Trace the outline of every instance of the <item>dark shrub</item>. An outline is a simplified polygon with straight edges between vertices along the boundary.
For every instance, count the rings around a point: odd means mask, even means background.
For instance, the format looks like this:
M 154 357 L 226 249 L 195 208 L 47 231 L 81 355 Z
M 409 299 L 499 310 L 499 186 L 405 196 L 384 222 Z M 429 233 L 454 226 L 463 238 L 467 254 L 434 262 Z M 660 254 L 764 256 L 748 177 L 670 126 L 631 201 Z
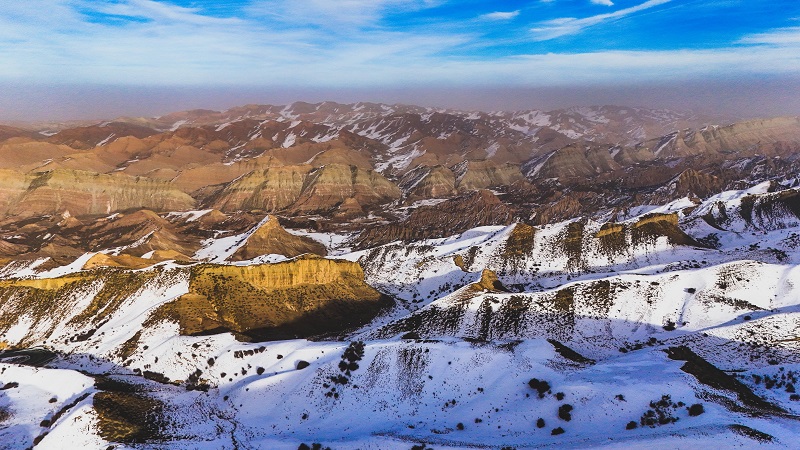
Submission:
M 258 375 L 262 375 L 265 371 L 266 370 L 262 367 L 258 367 L 256 368 L 256 372 Z
M 557 400 L 561 401 L 562 400 L 564 399 L 565 395 L 563 392 L 557 392 L 555 396 Z
M 540 428 L 544 428 L 545 426 L 545 422 L 543 418 L 539 418 L 536 423 L 537 427 Z
M 558 415 L 562 420 L 569 421 L 571 420 L 571 414 L 570 414 L 573 409 L 572 405 L 566 404 L 559 406 L 558 413 Z
M 456 428 L 459 430 L 464 430 L 464 424 L 460 422 L 456 425 Z
M 698 403 L 699 404 L 694 404 L 689 407 L 688 410 L 690 416 L 698 416 L 704 413 L 704 409 L 703 405 Z
M 298 360 L 296 363 L 296 368 L 297 370 L 301 370 L 311 365 L 306 361 L 302 360 Z
M 637 424 L 635 421 L 631 421 L 626 425 L 626 429 L 629 430 L 631 430 L 637 428 Z
M 548 382 L 544 380 L 539 380 L 536 378 L 532 378 L 528 383 L 530 387 L 538 392 L 540 398 L 543 398 L 546 392 L 550 390 L 550 386 Z
M 559 435 L 564 433 L 566 431 L 561 427 L 557 427 L 559 428 L 556 428 L 551 431 L 551 435 Z

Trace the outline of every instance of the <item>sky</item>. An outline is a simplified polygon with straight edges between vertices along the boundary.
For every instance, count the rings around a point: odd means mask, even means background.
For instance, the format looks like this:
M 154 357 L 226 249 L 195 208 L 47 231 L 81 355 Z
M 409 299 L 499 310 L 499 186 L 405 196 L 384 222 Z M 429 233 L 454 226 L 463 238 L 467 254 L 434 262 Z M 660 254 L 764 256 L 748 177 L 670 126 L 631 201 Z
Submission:
M 689 109 L 725 109 L 727 113 L 750 108 L 750 114 L 800 113 L 800 62 L 800 0 L 576 0 L 490 1 L 468 0 L 253 0 L 204 1 L 178 0 L 0 0 L 0 119 L 88 118 L 119 114 L 152 114 L 190 107 L 222 108 L 244 103 L 283 103 L 295 100 L 394 101 L 433 106 L 505 109 L 554 108 L 583 103 L 614 103 L 635 106 L 685 105 Z

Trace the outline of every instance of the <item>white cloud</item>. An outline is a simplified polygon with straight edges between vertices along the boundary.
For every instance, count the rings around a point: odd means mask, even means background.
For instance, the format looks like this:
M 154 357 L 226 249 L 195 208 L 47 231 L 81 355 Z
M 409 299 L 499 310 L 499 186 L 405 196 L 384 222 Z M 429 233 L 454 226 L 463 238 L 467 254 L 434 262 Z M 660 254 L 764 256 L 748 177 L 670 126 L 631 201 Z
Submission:
M 288 23 L 297 23 L 312 24 L 326 28 L 333 29 L 343 26 L 364 26 L 375 25 L 387 12 L 408 11 L 414 11 L 433 7 L 441 4 L 445 0 L 340 0 L 336 1 L 324 0 L 253 0 L 248 9 L 250 14 L 270 17 Z
M 0 82 L 24 81 L 34 83 L 88 83 L 116 85 L 224 85 L 324 87 L 495 85 L 540 85 L 670 80 L 698 75 L 717 76 L 721 74 L 800 74 L 800 27 L 783 28 L 742 38 L 738 44 L 723 49 L 656 51 L 606 51 L 579 53 L 550 53 L 511 57 L 463 55 L 464 47 L 483 43 L 478 36 L 431 28 L 425 32 L 393 31 L 362 25 L 340 34 L 318 26 L 289 26 L 266 17 L 227 19 L 205 16 L 201 11 L 148 0 L 127 0 L 101 7 L 95 2 L 76 0 L 29 0 L 25 2 L 0 1 Z M 654 6 L 654 0 L 590 20 L 598 23 Z M 132 16 L 142 20 L 103 23 L 84 14 L 89 12 Z M 586 19 L 559 19 L 550 23 L 550 34 L 555 26 L 586 26 Z M 401 0 L 381 0 L 384 7 Z M 40 12 L 57 11 L 58 19 Z M 424 3 L 407 1 L 407 7 Z
M 576 18 L 560 18 L 544 21 L 537 24 L 537 26 L 531 29 L 535 40 L 542 41 L 549 40 L 568 35 L 578 34 L 586 28 L 605 22 L 621 18 L 637 12 L 670 2 L 672 0 L 650 0 L 632 7 L 621 9 L 611 13 L 606 13 L 580 19 Z
M 235 23 L 241 20 L 233 18 L 219 18 L 202 15 L 199 8 L 189 8 L 160 2 L 152 0 L 127 0 L 119 3 L 107 3 L 97 2 L 89 3 L 85 1 L 83 3 L 87 9 L 91 9 L 100 13 L 125 17 L 153 20 L 165 20 L 202 25 L 216 24 Z
M 608 6 L 612 6 L 615 4 L 610 0 L 589 0 L 592 2 L 590 3 L 601 5 Z
M 520 10 L 514 10 L 516 11 L 504 12 L 494 12 L 483 15 L 479 17 L 486 20 L 495 20 L 499 21 L 512 19 L 516 17 L 520 14 Z
M 800 27 L 787 27 L 785 28 L 779 28 L 764 33 L 752 34 L 744 37 L 738 41 L 739 43 L 748 44 L 788 45 L 800 44 Z

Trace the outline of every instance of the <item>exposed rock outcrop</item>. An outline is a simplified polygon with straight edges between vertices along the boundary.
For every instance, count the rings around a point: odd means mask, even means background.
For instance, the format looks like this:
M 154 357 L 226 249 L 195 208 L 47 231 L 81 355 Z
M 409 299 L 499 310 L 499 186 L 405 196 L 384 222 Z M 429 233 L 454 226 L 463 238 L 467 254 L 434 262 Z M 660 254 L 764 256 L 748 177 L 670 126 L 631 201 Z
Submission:
M 283 255 L 290 258 L 307 253 L 325 256 L 327 251 L 324 245 L 307 237 L 294 235 L 288 232 L 281 227 L 276 217 L 270 216 L 266 222 L 254 233 L 248 238 L 246 244 L 239 249 L 231 258 L 231 260 L 249 260 L 261 255 L 276 254 Z
M 496 197 L 491 191 L 482 190 L 467 194 L 430 206 L 423 206 L 416 209 L 402 222 L 394 224 L 380 225 L 367 229 L 358 236 L 358 247 L 365 248 L 384 244 L 399 240 L 415 240 L 449 236 L 459 233 L 478 226 L 493 225 L 507 225 L 515 221 L 515 212 Z
M 252 209 L 272 212 L 286 210 L 305 213 L 331 211 L 348 199 L 353 198 L 363 207 L 375 206 L 399 198 L 400 194 L 399 188 L 375 171 L 362 169 L 358 167 L 339 164 L 331 164 L 315 169 L 312 165 L 280 166 L 253 172 L 231 183 L 208 200 L 209 206 L 225 211 L 248 210 Z
M 185 210 L 194 208 L 194 200 L 186 194 L 172 187 L 168 183 L 123 175 L 108 175 L 72 170 L 55 170 L 37 174 L 27 186 L 26 190 L 9 208 L 5 213 L 21 216 L 30 216 L 60 213 L 67 209 L 74 215 L 100 215 L 128 209 L 146 208 L 159 211 Z
M 306 337 L 322 334 L 340 332 L 368 321 L 391 302 L 376 290 L 365 284 L 363 271 L 356 262 L 307 257 L 291 261 L 275 264 L 242 267 L 230 266 L 199 266 L 192 270 L 189 293 L 164 306 L 157 316 L 177 321 L 183 334 L 195 335 L 230 331 L 245 339 L 264 340 Z

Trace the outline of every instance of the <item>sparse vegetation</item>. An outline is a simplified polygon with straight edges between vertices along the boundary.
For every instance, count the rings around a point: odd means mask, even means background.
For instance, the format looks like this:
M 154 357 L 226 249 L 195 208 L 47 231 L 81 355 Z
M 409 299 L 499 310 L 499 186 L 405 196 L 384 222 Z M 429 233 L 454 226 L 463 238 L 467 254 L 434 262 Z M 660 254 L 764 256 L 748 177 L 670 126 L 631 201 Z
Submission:
M 735 424 L 730 426 L 731 430 L 732 430 L 738 434 L 742 435 L 757 441 L 761 443 L 769 443 L 774 441 L 773 436 L 763 432 L 759 431 L 747 426 L 739 424 Z
M 331 448 L 329 447 L 323 447 L 323 445 L 319 443 L 314 443 L 310 446 L 304 443 L 303 443 L 299 445 L 298 450 L 331 450 Z
M 653 428 L 664 425 L 677 422 L 679 418 L 673 415 L 679 407 L 677 403 L 673 403 L 670 395 L 664 394 L 659 400 L 650 402 L 649 405 L 651 409 L 648 410 L 641 416 L 640 421 L 641 426 L 647 426 Z
M 363 341 L 351 342 L 345 350 L 338 365 L 341 374 L 331 376 L 329 379 L 333 384 L 343 386 L 349 383 L 352 372 L 356 371 L 359 367 L 358 363 L 364 356 L 365 345 Z M 335 386 L 325 383 L 323 387 L 331 389 L 325 393 L 326 397 L 338 399 L 340 395 Z

